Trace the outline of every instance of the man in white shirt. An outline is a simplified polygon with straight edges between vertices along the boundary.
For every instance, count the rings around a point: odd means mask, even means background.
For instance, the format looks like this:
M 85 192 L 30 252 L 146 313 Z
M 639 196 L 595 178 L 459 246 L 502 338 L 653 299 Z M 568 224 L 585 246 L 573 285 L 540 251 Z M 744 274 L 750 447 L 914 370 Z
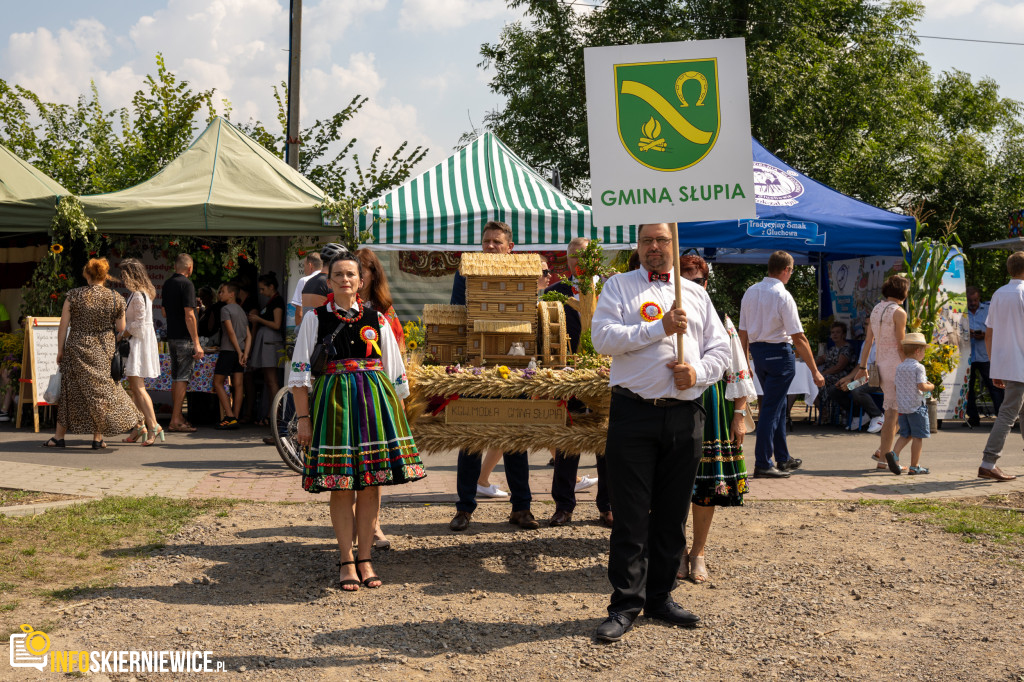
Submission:
M 990 359 L 990 372 L 993 383 L 997 388 L 1005 389 L 1002 404 L 983 452 L 983 461 L 978 472 L 978 477 L 998 481 L 1007 481 L 1015 479 L 1015 475 L 1007 474 L 996 466 L 1007 437 L 1015 421 L 1019 418 L 1024 419 L 1024 326 L 1024 252 L 1015 252 L 1007 259 L 1007 269 L 1012 280 L 996 291 L 990 302 L 985 339 L 986 349 Z
M 990 360 L 985 344 L 985 335 L 989 304 L 981 302 L 981 293 L 977 287 L 971 286 L 966 288 L 971 345 L 970 372 L 968 379 L 968 395 L 966 405 L 967 425 L 977 426 L 981 423 L 976 401 L 976 379 L 979 375 L 982 382 L 992 399 L 995 414 L 999 413 L 1004 391 L 995 387 L 990 378 Z
M 684 529 L 697 468 L 701 457 L 705 414 L 699 400 L 704 389 L 722 377 L 731 356 L 726 332 L 704 288 L 683 279 L 681 306 L 675 309 L 671 233 L 668 224 L 640 225 L 638 241 L 641 269 L 613 276 L 604 286 L 591 326 L 594 347 L 599 353 L 612 356 L 610 375 L 612 394 L 605 456 L 614 515 L 610 544 L 608 575 L 613 591 L 606 620 L 596 629 L 596 639 L 615 642 L 630 629 L 639 612 L 683 627 L 694 627 L 700 619 L 671 600 L 670 596 L 684 551 Z M 685 338 L 684 362 L 677 363 L 676 336 Z
M 763 390 L 756 433 L 754 477 L 785 478 L 802 464 L 802 460 L 790 457 L 786 440 L 786 411 L 788 390 L 795 373 L 794 347 L 812 373 L 813 382 L 819 387 L 824 386 L 824 378 L 817 369 L 810 346 L 803 331 L 795 301 L 785 287 L 793 272 L 793 257 L 785 251 L 775 251 L 768 260 L 768 276 L 748 289 L 742 299 L 738 332 L 745 352 L 749 351 L 757 377 Z
M 295 311 L 295 327 L 299 328 L 304 313 L 302 302 L 302 292 L 305 285 L 311 278 L 321 271 L 323 265 L 319 252 L 308 252 L 303 263 L 304 272 L 304 276 L 299 278 L 293 292 L 290 302 Z

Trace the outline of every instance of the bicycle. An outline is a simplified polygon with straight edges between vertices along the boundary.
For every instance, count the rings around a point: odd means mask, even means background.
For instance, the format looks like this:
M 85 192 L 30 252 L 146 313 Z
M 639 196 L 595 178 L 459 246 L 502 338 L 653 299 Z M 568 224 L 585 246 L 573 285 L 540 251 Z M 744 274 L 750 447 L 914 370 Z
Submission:
M 280 457 L 288 467 L 297 473 L 303 473 L 305 450 L 296 440 L 298 420 L 296 418 L 293 400 L 290 387 L 282 387 L 275 396 L 271 405 L 272 425 L 275 442 Z

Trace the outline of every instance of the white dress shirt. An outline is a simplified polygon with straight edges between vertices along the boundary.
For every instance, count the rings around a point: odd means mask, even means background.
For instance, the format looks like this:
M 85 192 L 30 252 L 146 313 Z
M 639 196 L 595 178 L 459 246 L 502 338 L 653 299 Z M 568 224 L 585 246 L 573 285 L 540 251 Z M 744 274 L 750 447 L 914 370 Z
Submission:
M 739 330 L 747 332 L 748 343 L 792 343 L 791 335 L 803 332 L 795 300 L 778 278 L 767 277 L 748 288 L 742 299 L 739 324 Z
M 990 301 L 986 325 L 992 329 L 990 363 L 990 378 L 1020 382 L 1024 382 L 1024 318 L 1024 280 L 1014 279 L 997 290 Z
M 592 341 L 597 352 L 612 356 L 610 384 L 628 389 L 645 398 L 674 398 L 684 400 L 698 400 L 706 387 L 720 380 L 730 361 L 729 339 L 708 295 L 703 288 L 687 280 L 682 280 L 681 308 L 687 313 L 687 330 L 684 335 L 684 360 L 695 368 L 696 382 L 693 387 L 680 391 L 675 388 L 673 372 L 666 365 L 676 360 L 676 335 L 666 335 L 660 318 L 647 321 L 640 312 L 647 306 L 647 316 L 652 318 L 671 309 L 674 301 L 674 282 L 650 282 L 647 270 L 642 267 L 638 270 L 615 275 L 606 282 L 599 298 L 592 324 Z
M 303 316 L 296 340 L 292 358 L 291 371 L 285 384 L 290 387 L 312 386 L 312 378 L 310 370 L 310 358 L 317 341 L 319 320 L 317 314 L 307 314 Z M 377 313 L 380 330 L 380 346 L 384 371 L 391 380 L 398 398 L 405 399 L 410 393 L 402 355 L 390 324 L 382 314 Z M 336 310 L 333 304 L 328 304 L 328 310 Z

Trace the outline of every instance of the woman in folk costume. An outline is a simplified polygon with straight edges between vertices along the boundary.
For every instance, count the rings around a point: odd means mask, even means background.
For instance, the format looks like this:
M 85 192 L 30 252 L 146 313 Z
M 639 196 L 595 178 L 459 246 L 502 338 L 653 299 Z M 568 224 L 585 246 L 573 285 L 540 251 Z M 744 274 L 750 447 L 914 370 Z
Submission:
M 390 325 L 382 314 L 364 305 L 358 294 L 361 283 L 361 267 L 358 258 L 347 251 L 330 261 L 327 274 L 331 291 L 325 304 L 303 318 L 296 342 L 288 384 L 292 389 L 298 422 L 297 441 L 308 448 L 302 480 L 304 489 L 313 493 L 329 491 L 331 519 L 341 554 L 340 585 L 345 591 L 379 587 L 383 583 L 372 568 L 370 556 L 380 497 L 380 486 L 406 483 L 423 478 L 425 473 L 400 402 L 409 394 L 402 357 Z M 328 359 L 321 376 L 312 377 L 310 362 L 317 343 L 323 343 Z M 353 557 L 353 539 L 358 541 L 358 557 Z
M 688 577 L 698 584 L 709 580 L 705 561 L 705 548 L 716 506 L 742 506 L 743 496 L 748 490 L 746 470 L 742 445 L 745 433 L 745 419 L 748 402 L 757 399 L 751 372 L 744 356 L 737 332 L 727 315 L 724 322 L 730 343 L 731 357 L 723 379 L 704 390 L 702 398 L 706 414 L 702 458 L 698 468 L 692 498 L 693 542 L 680 569 L 680 578 Z M 707 287 L 709 268 L 703 258 L 693 255 L 685 255 L 680 258 L 680 276 Z

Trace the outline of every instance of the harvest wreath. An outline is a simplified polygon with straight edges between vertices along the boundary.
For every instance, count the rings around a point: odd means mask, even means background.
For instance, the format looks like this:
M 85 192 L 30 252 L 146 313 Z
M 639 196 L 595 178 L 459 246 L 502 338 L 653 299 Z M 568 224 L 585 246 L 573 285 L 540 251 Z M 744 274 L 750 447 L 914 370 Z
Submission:
M 474 451 L 496 448 L 506 451 L 554 448 L 570 456 L 588 452 L 604 454 L 610 393 L 608 367 L 602 364 L 591 368 L 537 369 L 518 369 L 499 366 L 491 368 L 448 366 L 426 366 L 410 367 L 408 372 L 411 394 L 405 409 L 420 451 L 459 449 Z M 569 413 L 569 401 L 574 398 L 589 407 L 589 412 Z

